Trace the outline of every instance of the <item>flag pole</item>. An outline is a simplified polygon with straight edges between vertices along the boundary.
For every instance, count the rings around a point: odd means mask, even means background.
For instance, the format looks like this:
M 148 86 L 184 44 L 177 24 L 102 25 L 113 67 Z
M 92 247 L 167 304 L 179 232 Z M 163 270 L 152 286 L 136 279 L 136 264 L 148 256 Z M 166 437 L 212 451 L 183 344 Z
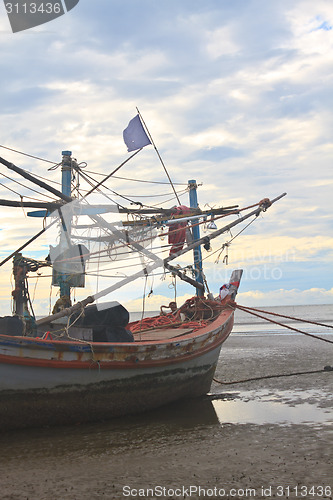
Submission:
M 155 150 L 162 165 L 167 176 L 174 193 L 176 198 L 179 205 L 181 205 L 181 203 L 174 186 L 170 176 L 163 161 L 159 152 L 150 133 L 144 120 L 137 106 L 136 109 L 141 120 L 144 126 L 150 140 Z
M 139 148 L 141 149 L 136 150 L 133 154 L 124 161 L 116 168 L 109 174 L 103 179 L 94 186 L 89 192 L 85 194 L 81 200 L 81 201 L 86 198 L 94 191 L 100 186 L 104 183 L 112 176 L 123 166 L 131 159 L 143 149 L 144 148 Z

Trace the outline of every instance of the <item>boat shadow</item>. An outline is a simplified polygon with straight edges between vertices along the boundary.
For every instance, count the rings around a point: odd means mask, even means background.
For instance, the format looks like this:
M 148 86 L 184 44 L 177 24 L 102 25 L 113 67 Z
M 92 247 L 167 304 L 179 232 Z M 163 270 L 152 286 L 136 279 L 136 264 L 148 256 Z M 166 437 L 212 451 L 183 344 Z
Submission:
M 106 421 L 85 423 L 73 425 L 43 427 L 8 431 L 1 434 L 0 450 L 8 461 L 13 454 L 13 461 L 16 455 L 28 458 L 33 451 L 34 457 L 53 458 L 64 456 L 74 460 L 86 454 L 90 456 L 96 456 L 114 455 L 131 450 L 152 450 L 163 447 L 168 447 L 173 443 L 186 445 L 187 440 L 204 435 L 208 429 L 221 425 L 214 407 L 212 394 L 200 397 L 182 400 L 142 413 L 113 418 Z M 230 400 L 230 394 L 221 395 L 217 398 Z

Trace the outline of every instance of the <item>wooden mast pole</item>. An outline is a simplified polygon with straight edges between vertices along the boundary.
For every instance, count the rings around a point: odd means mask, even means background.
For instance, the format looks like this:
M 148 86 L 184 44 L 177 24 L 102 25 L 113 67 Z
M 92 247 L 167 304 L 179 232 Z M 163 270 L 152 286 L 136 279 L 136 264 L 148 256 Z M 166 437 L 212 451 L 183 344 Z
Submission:
M 195 280 L 203 287 L 195 289 L 197 296 L 204 296 L 203 277 L 202 258 L 201 245 L 197 245 L 193 250 L 194 264 Z M 197 192 L 197 185 L 196 180 L 189 180 L 188 182 L 190 203 L 191 208 L 197 209 L 198 205 Z M 193 220 L 193 221 L 192 233 L 194 243 L 200 239 L 200 231 L 198 223 L 198 219 Z
M 71 189 L 72 167 L 72 157 L 71 159 L 72 152 L 66 150 L 62 152 L 61 172 L 62 174 L 62 192 L 65 197 L 71 198 Z M 71 224 L 69 220 L 65 224 L 60 207 L 58 210 L 61 221 L 62 230 L 60 238 L 60 245 L 63 249 L 62 251 L 68 249 L 70 238 L 71 228 Z M 70 285 L 68 281 L 68 275 L 62 271 L 58 276 L 58 282 L 60 289 L 60 297 L 66 296 L 66 297 L 70 298 L 70 293 L 71 289 Z

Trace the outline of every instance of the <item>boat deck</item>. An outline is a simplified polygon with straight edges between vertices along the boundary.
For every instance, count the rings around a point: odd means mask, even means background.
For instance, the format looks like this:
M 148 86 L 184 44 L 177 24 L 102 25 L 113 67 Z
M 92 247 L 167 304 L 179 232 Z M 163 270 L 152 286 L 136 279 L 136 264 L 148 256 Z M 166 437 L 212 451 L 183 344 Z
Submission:
M 41 339 L 47 332 L 51 333 L 50 339 L 69 340 L 83 340 L 87 342 L 93 342 L 93 333 L 91 328 L 70 327 L 69 332 L 69 336 L 62 335 L 62 328 L 59 328 L 59 324 L 50 324 L 38 329 L 38 335 Z M 134 333 L 134 342 L 142 342 L 160 340 L 166 340 L 182 336 L 192 332 L 194 328 L 171 328 L 167 327 L 161 328 L 156 328 Z M 61 336 L 57 338 L 57 334 Z
M 179 337 L 186 334 L 190 333 L 194 330 L 191 328 L 165 328 L 163 329 L 155 329 L 147 331 L 142 332 L 138 332 L 134 334 L 134 338 L 135 342 L 145 341 L 164 340 Z

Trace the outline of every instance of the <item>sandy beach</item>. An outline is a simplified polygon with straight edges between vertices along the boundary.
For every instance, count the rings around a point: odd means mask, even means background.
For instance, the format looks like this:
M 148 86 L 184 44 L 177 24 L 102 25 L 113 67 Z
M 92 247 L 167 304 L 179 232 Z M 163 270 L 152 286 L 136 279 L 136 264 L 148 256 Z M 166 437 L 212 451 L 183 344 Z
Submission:
M 255 498 L 259 499 L 280 498 L 332 499 L 333 482 L 332 463 L 332 372 L 325 371 L 288 377 L 281 377 L 227 385 L 214 383 L 210 395 L 200 400 L 184 402 L 146 414 L 101 423 L 71 427 L 35 429 L 29 431 L 9 432 L 1 435 L 0 475 L 2 500 L 78 500 L 136 498 Z M 333 346 L 301 335 L 278 335 L 254 336 L 232 335 L 224 345 L 216 373 L 216 379 L 227 382 L 255 377 L 321 370 L 327 365 L 333 365 Z

